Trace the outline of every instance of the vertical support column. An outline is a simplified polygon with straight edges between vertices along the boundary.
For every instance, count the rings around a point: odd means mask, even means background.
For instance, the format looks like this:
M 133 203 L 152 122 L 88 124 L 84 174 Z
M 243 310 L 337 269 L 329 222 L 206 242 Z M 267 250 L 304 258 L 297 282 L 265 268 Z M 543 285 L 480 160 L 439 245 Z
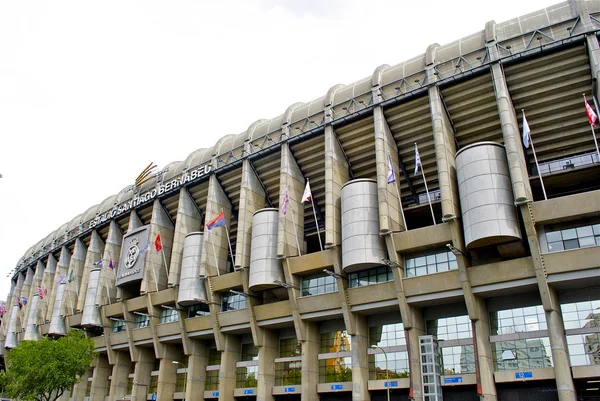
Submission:
M 153 350 L 149 348 L 138 347 L 137 353 L 139 354 L 135 364 L 134 378 L 134 382 L 131 401 L 146 401 L 148 393 L 148 385 L 150 381 L 152 369 L 153 369 L 155 358 Z M 147 386 L 138 385 L 134 384 L 137 383 L 144 384 Z
M 396 231 L 401 231 L 405 230 L 403 218 L 402 218 L 400 201 L 396 189 L 396 183 L 392 184 L 388 184 L 389 157 L 391 157 L 394 170 L 398 172 L 398 152 L 397 147 L 384 115 L 382 107 L 374 107 L 374 128 L 378 195 L 380 230 L 381 232 Z
M 80 381 L 74 386 L 71 399 L 74 401 L 82 401 L 85 397 L 88 384 L 88 379 L 92 376 L 94 368 L 90 367 L 86 371 L 80 378 Z
M 115 359 L 112 371 L 111 385 L 109 395 L 109 400 L 122 400 L 126 394 L 127 390 L 128 376 L 131 371 L 132 365 L 129 354 L 125 352 L 115 352 Z
M 108 382 L 108 378 L 111 374 L 112 370 L 108 362 L 107 356 L 101 353 L 96 356 L 95 363 L 95 368 L 93 372 L 91 389 L 90 396 L 90 401 L 104 401 L 105 399 L 107 382 Z
M 304 335 L 305 339 L 302 343 L 302 388 L 301 401 L 312 401 L 320 399 L 317 391 L 319 379 L 319 367 L 318 363 L 319 345 L 319 330 L 318 325 L 313 322 L 306 322 Z
M 341 188 L 350 178 L 349 167 L 332 125 L 326 125 L 324 134 L 325 140 L 325 246 L 330 247 L 336 245 L 341 245 L 342 241 L 341 232 L 341 204 L 340 200 L 341 196 Z
M 235 374 L 236 370 L 236 362 L 240 361 L 241 351 L 241 342 L 238 336 L 230 334 L 224 334 L 224 346 L 221 355 L 221 361 L 219 373 L 219 401 L 234 401 L 234 391 L 236 383 L 236 378 Z
M 201 230 L 201 225 L 202 217 L 192 198 L 186 188 L 182 188 L 179 193 L 179 200 L 175 225 L 174 230 L 173 246 L 170 263 L 168 285 L 170 287 L 179 285 L 185 235 L 189 233 L 196 232 Z
M 274 401 L 272 391 L 275 381 L 275 368 L 274 359 L 278 357 L 278 335 L 271 330 L 264 330 L 264 340 L 263 345 L 259 348 L 258 363 L 258 376 L 257 401 Z
M 115 220 L 111 220 L 103 254 L 104 267 L 101 272 L 101 280 L 100 285 L 105 288 L 100 288 L 97 294 L 96 304 L 101 305 L 111 303 L 116 300 L 115 277 L 120 258 L 123 234 L 121 229 Z M 113 270 L 109 266 L 111 259 L 113 263 Z M 107 294 L 106 288 L 108 288 L 108 295 Z M 110 299 L 107 299 L 109 295 Z
M 305 186 L 305 179 L 292 154 L 288 143 L 283 143 L 281 149 L 280 186 L 280 205 L 282 205 L 284 193 L 287 186 L 289 201 L 288 208 L 289 212 L 285 215 L 279 214 L 277 245 L 277 255 L 281 257 L 298 256 L 298 247 L 295 239 L 298 238 L 300 248 L 303 253 L 304 249 L 304 206 L 301 202 L 302 196 Z
M 68 277 L 68 268 L 70 264 L 71 253 L 67 247 L 63 246 L 57 263 L 56 276 L 65 275 L 63 276 Z M 46 320 L 51 320 L 55 302 L 56 302 L 56 294 L 59 286 L 55 281 L 51 294 L 49 301 L 49 306 L 48 310 L 46 314 Z M 62 303 L 64 306 L 64 301 L 65 296 Z
M 250 263 L 251 235 L 252 235 L 252 217 L 255 212 L 265 207 L 265 202 L 266 194 L 261 184 L 252 167 L 249 159 L 244 159 L 242 167 L 242 181 L 240 191 L 240 197 L 238 215 L 238 223 L 236 247 L 235 264 L 236 268 L 248 267 Z
M 185 400 L 204 400 L 203 396 L 205 388 L 205 381 L 206 367 L 208 364 L 208 351 L 205 343 L 195 340 L 190 340 L 190 353 L 188 357 L 188 369 Z
M 31 308 L 31 302 L 30 291 L 32 287 L 33 279 L 35 272 L 32 266 L 28 266 L 27 271 L 20 294 L 18 296 L 20 297 L 25 296 L 27 301 L 27 305 L 24 305 L 20 310 L 20 328 L 25 329 L 26 324 L 29 311 Z M 22 332 L 21 330 L 18 332 Z
M 365 315 L 355 315 L 355 332 L 351 337 L 352 361 L 352 378 L 353 384 L 352 401 L 369 401 L 371 398 L 368 389 L 368 383 L 369 375 L 367 351 L 369 347 L 368 340 L 368 323 Z
M 74 251 L 71 257 L 67 275 L 68 280 L 72 273 L 75 279 L 71 282 L 66 284 L 68 292 L 65 295 L 63 299 L 66 306 L 65 314 L 70 315 L 75 311 L 77 301 L 78 291 L 82 281 L 83 274 L 87 249 L 81 240 L 77 237 L 74 247 Z
M 441 197 L 443 219 L 451 219 L 460 216 L 460 210 L 455 160 L 456 148 L 454 137 L 451 126 L 442 103 L 439 87 L 432 85 L 429 89 L 429 97 L 434 141 L 436 160 L 438 171 L 438 178 Z
M 202 249 L 200 271 L 200 276 L 210 276 L 217 275 L 217 268 L 221 274 L 227 273 L 227 256 L 229 252 L 228 239 L 225 229 L 221 227 L 212 230 L 204 229 L 204 241 Z M 219 215 L 223 210 L 228 230 L 231 224 L 231 205 L 218 180 L 215 174 L 212 174 L 209 179 L 209 184 L 206 208 L 205 209 L 205 217 L 206 223 Z M 217 265 L 215 264 L 215 257 Z
M 76 311 L 79 312 L 83 311 L 87 293 L 90 271 L 94 266 L 95 263 L 102 259 L 104 248 L 104 243 L 97 230 L 93 230 L 91 234 L 90 244 L 86 253 L 83 272 L 78 294 L 76 307 Z M 107 268 L 108 262 L 107 260 L 106 266 Z
M 410 367 L 411 383 L 414 401 L 423 401 L 420 358 L 419 336 L 427 335 L 422 310 L 412 306 L 410 328 L 405 330 L 405 334 L 407 342 L 410 348 Z
M 57 262 L 55 258 L 52 254 L 49 254 L 46 264 L 46 267 L 42 281 L 42 287 L 48 291 L 44 298 L 44 307 L 41 316 L 41 320 L 44 324 L 49 321 L 51 317 L 51 308 L 53 305 L 53 301 L 52 294 L 54 293 L 56 285 L 56 278 Z
M 169 263 L 173 241 L 174 231 L 174 225 L 160 201 L 157 199 L 154 201 L 149 233 L 149 252 L 146 253 L 144 278 L 141 285 L 141 293 L 155 292 L 158 284 L 158 290 L 166 288 L 168 279 L 166 270 Z M 159 252 L 156 251 L 155 244 L 155 240 L 160 233 L 163 250 Z M 155 277 L 158 282 L 155 282 Z
M 164 357 L 160 359 L 157 393 L 158 397 L 158 401 L 172 401 L 175 391 L 177 370 L 182 365 L 174 364 L 173 361 L 180 361 L 180 353 L 176 346 L 172 344 L 164 344 Z
M 484 298 L 474 297 L 475 307 L 478 311 L 478 319 L 473 321 L 475 336 L 473 340 L 477 348 L 477 352 L 481 390 L 483 396 L 482 400 L 489 401 L 497 401 L 497 395 L 494 376 L 494 367 L 492 353 L 492 349 L 490 341 L 490 322 Z

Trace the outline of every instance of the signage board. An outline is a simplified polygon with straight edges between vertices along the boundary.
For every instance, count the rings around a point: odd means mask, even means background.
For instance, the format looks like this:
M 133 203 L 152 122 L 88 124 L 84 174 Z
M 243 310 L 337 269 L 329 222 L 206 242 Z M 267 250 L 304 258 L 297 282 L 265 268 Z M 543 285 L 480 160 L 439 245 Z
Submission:
M 533 378 L 533 375 L 531 371 L 527 371 L 525 372 L 515 372 L 515 378 L 518 379 Z
M 147 253 L 153 245 L 149 243 L 150 226 L 146 225 L 133 230 L 125 235 L 123 239 L 119 263 L 117 268 L 116 287 L 142 280 L 144 276 L 144 270 Z
M 331 386 L 331 390 L 342 390 L 343 387 L 342 384 L 332 384 Z
M 462 383 L 463 379 L 462 377 L 448 377 L 444 378 L 444 383 Z

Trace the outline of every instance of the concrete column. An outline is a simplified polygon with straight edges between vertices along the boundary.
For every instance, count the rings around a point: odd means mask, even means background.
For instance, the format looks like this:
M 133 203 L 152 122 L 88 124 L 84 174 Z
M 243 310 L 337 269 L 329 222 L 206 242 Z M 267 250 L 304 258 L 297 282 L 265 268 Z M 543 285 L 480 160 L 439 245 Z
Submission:
M 115 220 L 111 220 L 107 237 L 106 242 L 104 247 L 103 260 L 104 267 L 101 271 L 100 283 L 100 287 L 97 293 L 96 302 L 97 305 L 104 305 L 115 302 L 116 300 L 115 276 L 120 259 L 123 234 L 121 229 Z M 113 269 L 110 268 L 110 263 L 111 259 L 113 263 Z M 108 287 L 108 296 L 106 290 Z
M 556 307 L 551 311 L 546 310 L 546 317 L 548 328 L 549 339 L 551 348 L 556 383 L 559 401 L 577 401 L 577 396 L 571 372 L 570 363 L 563 319 L 556 290 L 550 288 L 549 294 L 552 299 L 552 304 Z
M 71 282 L 66 284 L 68 291 L 65 295 L 64 300 L 66 307 L 66 314 L 70 315 L 76 313 L 78 292 L 81 285 L 83 276 L 86 256 L 87 250 L 83 242 L 77 237 L 74 247 L 74 251 L 71 257 L 67 275 L 67 280 L 72 274 L 75 279 Z
M 278 256 L 298 256 L 298 248 L 296 240 L 296 233 L 301 251 L 303 253 L 305 248 L 304 241 L 304 206 L 301 201 L 305 186 L 305 179 L 292 154 L 287 143 L 283 143 L 281 149 L 280 186 L 280 205 L 282 205 L 286 187 L 288 191 L 289 203 L 287 207 L 288 211 L 286 215 L 279 213 L 277 245 L 277 252 Z
M 235 268 L 248 267 L 250 263 L 250 256 L 252 229 L 252 218 L 254 213 L 266 206 L 266 194 L 253 168 L 249 159 L 245 159 L 242 166 L 242 181 L 240 191 L 240 197 L 238 215 L 238 223 L 236 247 L 235 264 Z
M 44 297 L 44 304 L 41 316 L 41 320 L 45 323 L 50 321 L 51 315 L 51 306 L 53 304 L 51 296 L 56 286 L 56 278 L 57 262 L 53 255 L 49 253 L 46 265 L 46 267 L 42 281 L 42 287 L 47 290 L 47 294 Z
M 93 371 L 94 369 L 90 367 L 86 371 L 80 378 L 80 381 L 74 387 L 71 399 L 74 401 L 82 401 L 86 396 L 86 392 L 89 378 L 92 377 Z
M 95 366 L 92 377 L 92 382 L 90 396 L 90 401 L 104 401 L 106 394 L 108 378 L 112 374 L 112 369 L 108 362 L 107 356 L 104 354 L 98 354 L 95 359 Z
M 398 196 L 399 190 L 398 183 L 388 184 L 389 158 L 391 157 L 395 173 L 399 171 L 398 164 L 398 150 L 395 141 L 385 118 L 382 107 L 374 107 L 374 125 L 376 157 L 376 163 L 379 211 L 380 232 L 395 231 L 404 231 L 405 227 L 401 212 L 401 205 Z
M 209 230 L 204 227 L 204 240 L 202 249 L 200 271 L 200 276 L 210 276 L 217 275 L 217 268 L 221 274 L 227 273 L 227 256 L 229 252 L 229 248 L 227 234 L 225 228 L 221 227 L 210 230 L 209 236 Z M 206 207 L 205 208 L 205 224 L 217 217 L 223 210 L 228 230 L 231 224 L 231 205 L 215 175 L 210 175 Z
M 148 385 L 150 381 L 155 359 L 154 351 L 150 348 L 138 347 L 138 351 L 137 360 L 135 364 L 134 377 L 134 383 L 131 396 L 131 401 L 146 401 L 148 393 Z M 147 386 L 138 385 L 134 384 L 137 383 L 145 384 Z
M 30 306 L 26 321 L 24 337 L 23 338 L 24 340 L 39 341 L 39 317 L 40 299 L 38 294 L 33 295 L 35 296 L 30 297 L 28 304 Z
M 173 361 L 177 361 L 181 362 L 181 353 L 177 346 L 173 344 L 164 344 L 164 357 L 160 359 L 158 383 L 157 391 L 158 401 L 172 401 L 175 390 L 176 382 L 177 369 L 182 367 L 181 365 L 172 363 Z
M 325 226 L 325 246 L 340 245 L 342 241 L 341 234 L 341 210 L 340 206 L 341 190 L 342 185 L 348 181 L 350 176 L 349 167 L 339 142 L 331 125 L 325 126 Z
M 173 248 L 171 254 L 171 258 L 170 262 L 168 286 L 176 286 L 179 284 L 184 242 L 185 237 L 188 233 L 200 231 L 202 218 L 200 212 L 186 188 L 182 188 L 179 193 L 179 200 L 176 220 L 174 229 Z
M 155 281 L 155 276 L 158 283 L 158 289 L 161 290 L 167 287 L 168 274 L 166 270 L 169 263 L 173 243 L 174 231 L 174 225 L 167 213 L 158 199 L 154 201 L 149 233 L 149 252 L 146 253 L 144 278 L 141 285 L 141 293 L 156 292 L 157 284 Z M 160 233 L 163 250 L 159 252 L 156 251 L 155 240 Z
M 494 367 L 492 353 L 492 347 L 490 341 L 490 327 L 489 314 L 484 299 L 474 296 L 474 305 L 478 312 L 478 320 L 473 321 L 475 337 L 474 338 L 474 344 L 477 348 L 480 379 L 481 388 L 483 397 L 482 400 L 489 401 L 497 401 L 497 393 L 495 385 L 494 372 Z
M 236 362 L 240 361 L 241 353 L 241 342 L 238 336 L 230 334 L 226 334 L 224 337 L 224 344 L 223 351 L 221 354 L 221 361 L 219 373 L 219 401 L 234 401 L 234 391 L 236 383 Z
M 279 348 L 278 345 L 279 338 L 277 334 L 270 330 L 264 330 L 264 343 L 259 349 L 258 361 L 257 394 L 257 401 L 274 401 L 274 397 L 271 392 L 275 382 L 275 368 L 274 359 L 278 357 Z
M 436 160 L 437 165 L 439 186 L 441 194 L 442 210 L 442 214 L 443 218 L 460 217 L 460 207 L 455 163 L 456 147 L 453 132 L 445 110 L 442 103 L 439 87 L 433 86 L 429 88 L 429 96 Z
M 188 370 L 186 388 L 186 400 L 203 400 L 205 388 L 206 367 L 208 364 L 208 350 L 205 343 L 195 340 L 190 340 L 190 354 L 188 357 Z
M 31 307 L 31 301 L 30 292 L 32 285 L 35 272 L 32 266 L 28 266 L 27 271 L 23 285 L 21 289 L 20 297 L 24 296 L 28 304 L 23 306 L 20 310 L 21 329 L 25 329 L 26 324 L 29 311 Z
M 111 385 L 109 395 L 109 400 L 121 400 L 126 394 L 127 390 L 128 376 L 132 370 L 132 363 L 128 352 L 115 352 L 115 363 L 112 368 L 112 374 Z
M 412 320 L 410 329 L 405 330 L 405 334 L 410 356 L 410 376 L 411 387 L 413 394 L 414 401 L 423 401 L 421 375 L 419 342 L 418 337 L 427 334 L 422 310 L 416 307 L 410 306 Z
M 351 336 L 352 362 L 352 380 L 353 384 L 352 401 L 369 401 L 371 398 L 368 389 L 369 372 L 367 351 L 369 347 L 368 328 L 368 323 L 365 315 L 355 315 L 355 334 Z
M 78 294 L 76 307 L 76 311 L 79 312 L 83 311 L 87 290 L 89 279 L 89 275 L 92 268 L 97 267 L 93 265 L 103 258 L 104 242 L 96 230 L 93 230 L 91 234 L 90 244 L 86 253 L 83 272 Z M 108 261 L 106 261 L 106 268 L 108 264 Z
M 142 226 L 143 224 L 139 216 L 135 210 L 132 210 L 130 214 L 129 222 L 127 232 L 133 231 L 134 230 Z
M 2 344 L 0 344 L 0 355 L 4 355 L 3 350 L 7 334 L 7 331 L 10 320 L 10 315 L 11 317 L 13 302 L 12 304 L 13 295 L 15 291 L 16 283 L 15 281 L 11 280 L 11 288 L 7 296 L 6 303 L 5 308 L 6 306 L 6 311 L 4 316 L 1 320 L 0 333 L 2 333 Z
M 305 339 L 302 343 L 302 388 L 301 401 L 311 401 L 318 400 L 319 398 L 317 390 L 319 379 L 319 367 L 318 363 L 319 345 L 319 327 L 313 322 L 306 322 L 305 327 L 306 330 L 304 334 Z
M 56 265 L 56 274 L 55 274 L 57 278 L 63 275 L 67 278 L 68 272 L 68 267 L 70 263 L 71 254 L 67 247 L 63 246 L 60 254 L 59 259 Z M 55 282 L 49 297 L 48 309 L 46 313 L 46 320 L 51 320 L 55 302 L 56 297 L 56 293 L 59 285 Z

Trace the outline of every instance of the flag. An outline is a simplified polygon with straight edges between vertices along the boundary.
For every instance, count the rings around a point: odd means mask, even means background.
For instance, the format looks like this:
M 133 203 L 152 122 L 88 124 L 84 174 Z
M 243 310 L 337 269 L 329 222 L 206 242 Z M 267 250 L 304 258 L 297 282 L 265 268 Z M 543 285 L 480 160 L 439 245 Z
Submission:
M 391 156 L 388 153 L 388 168 L 387 183 L 390 184 L 396 182 L 395 174 L 392 162 Z
M 0 306 L 0 318 L 3 318 L 6 312 L 6 307 L 4 303 L 1 303 Z
M 210 230 L 217 227 L 221 227 L 226 225 L 226 221 L 225 219 L 224 212 L 221 212 L 220 214 L 208 223 L 206 225 L 207 229 Z
M 163 248 L 161 241 L 161 237 L 159 232 L 155 240 L 155 247 L 157 252 L 161 251 Z
M 76 278 L 74 275 L 74 271 L 72 270 L 71 269 L 68 280 L 66 281 L 69 283 L 73 282 Z
M 149 242 L 145 247 L 141 249 L 139 253 L 142 254 L 148 251 L 149 247 Z
M 60 274 L 56 281 L 59 284 L 65 284 L 67 283 L 67 279 L 65 274 Z
M 20 297 L 17 297 L 17 304 L 20 309 L 24 306 L 23 305 Z
M 596 125 L 597 117 L 596 113 L 593 110 L 588 103 L 587 100 L 584 100 L 586 111 L 587 116 L 588 120 L 592 126 L 595 126 Z
M 25 297 L 25 296 L 22 295 L 21 297 L 21 301 L 23 306 L 26 306 L 28 301 L 27 300 Z
M 101 259 L 93 263 L 94 266 L 98 266 L 103 267 L 103 259 Z
M 47 293 L 47 289 L 43 289 L 39 284 L 38 287 L 38 294 L 40 299 L 43 299 L 44 297 Z
M 418 175 L 419 167 L 423 168 L 422 167 L 420 156 L 417 147 L 415 143 L 415 168 L 414 172 L 415 176 L 417 173 Z
M 307 181 L 303 195 L 301 202 L 303 203 L 311 200 L 312 195 L 308 179 L 307 180 Z
M 287 211 L 287 208 L 289 204 L 289 198 L 287 186 L 284 193 L 283 204 L 281 210 L 283 215 L 286 215 Z
M 115 267 L 113 261 L 112 256 L 111 254 L 109 261 L 109 265 L 107 266 L 111 269 L 115 269 L 113 268 Z
M 530 143 L 530 128 L 526 119 L 524 111 L 523 112 L 523 140 L 522 138 L 525 148 L 528 148 Z

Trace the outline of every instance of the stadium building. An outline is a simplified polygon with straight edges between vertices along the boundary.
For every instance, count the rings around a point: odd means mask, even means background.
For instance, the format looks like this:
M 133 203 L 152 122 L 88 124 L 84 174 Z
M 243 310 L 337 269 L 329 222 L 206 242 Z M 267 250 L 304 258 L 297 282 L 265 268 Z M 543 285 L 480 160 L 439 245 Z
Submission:
M 599 400 L 600 392 L 600 160 L 582 94 L 595 112 L 600 66 L 600 1 L 567 1 L 503 23 L 487 22 L 479 32 L 443 46 L 432 44 L 421 55 L 394 66 L 379 65 L 370 76 L 350 85 L 335 85 L 313 102 L 292 104 L 278 118 L 254 121 L 244 133 L 222 137 L 212 148 L 193 151 L 186 160 L 171 163 L 161 170 L 148 168 L 134 184 L 96 204 L 33 245 L 17 264 L 2 326 L 2 351 L 16 347 L 20 341 L 63 335 L 71 328 L 83 329 L 94 339 L 99 354 L 81 382 L 64 398 L 78 401 L 133 400 L 354 400 Z M 530 128 L 529 147 L 523 147 L 524 114 Z

